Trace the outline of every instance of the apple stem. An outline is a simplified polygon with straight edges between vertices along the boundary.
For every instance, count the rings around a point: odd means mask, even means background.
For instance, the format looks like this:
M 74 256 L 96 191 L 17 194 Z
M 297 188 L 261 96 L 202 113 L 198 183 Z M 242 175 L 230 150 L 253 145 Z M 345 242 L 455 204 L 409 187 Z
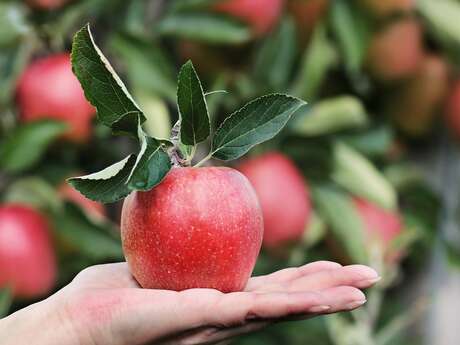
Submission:
M 199 167 L 201 166 L 212 157 L 212 152 L 209 153 L 209 154 L 196 164 L 195 163 L 194 167 Z

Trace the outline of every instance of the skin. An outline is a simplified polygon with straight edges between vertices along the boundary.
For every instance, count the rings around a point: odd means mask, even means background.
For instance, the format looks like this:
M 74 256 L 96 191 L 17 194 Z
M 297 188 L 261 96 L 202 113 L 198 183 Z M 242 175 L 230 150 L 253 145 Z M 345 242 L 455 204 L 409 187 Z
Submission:
M 278 20 L 284 4 L 284 0 L 225 0 L 220 2 L 219 2 L 214 6 L 214 10 L 237 18 L 249 24 L 256 35 L 261 35 L 266 33 L 272 29 Z
M 125 263 L 94 266 L 84 270 L 65 288 L 43 301 L 28 307 L 0 320 L 0 338 L 5 345 L 87 345 L 208 344 L 220 344 L 236 336 L 258 330 L 276 322 L 292 319 L 305 319 L 324 314 L 356 309 L 365 303 L 365 295 L 359 290 L 370 287 L 379 280 L 378 274 L 369 267 L 358 265 L 344 267 L 332 262 L 320 261 L 296 268 L 288 268 L 269 275 L 251 278 L 243 291 L 225 294 L 213 289 L 192 289 L 179 292 L 164 290 L 140 289 Z
M 263 220 L 257 197 L 248 180 L 236 170 L 222 167 L 208 167 L 204 168 L 173 168 L 158 186 L 147 192 L 134 192 L 124 201 L 121 223 L 121 235 L 125 256 L 137 280 L 143 287 L 173 290 L 182 290 L 193 287 L 214 288 L 224 292 L 239 291 L 243 289 L 251 274 L 261 246 L 263 230 Z
M 382 81 L 393 81 L 403 79 L 415 74 L 420 65 L 423 58 L 423 54 L 422 33 L 420 24 L 415 19 L 404 19 L 391 24 L 375 34 L 371 41 L 367 57 L 367 65 L 372 75 L 376 78 Z
M 95 110 L 88 102 L 85 97 L 79 82 L 72 72 L 70 58 L 69 54 L 63 53 L 48 56 L 37 60 L 27 67 L 20 78 L 16 92 L 16 98 L 20 113 L 20 118 L 22 122 L 28 122 L 45 119 L 53 119 L 61 121 L 67 124 L 69 128 L 65 136 L 68 139 L 75 142 L 84 142 L 91 136 L 91 121 L 95 114 Z
M 34 298 L 42 296 L 50 292 L 55 283 L 56 271 L 56 266 L 55 257 L 52 245 L 50 231 L 48 223 L 42 215 L 30 207 L 17 204 L 8 204 L 0 207 L 0 287 L 7 285 L 11 287 L 16 297 L 25 298 Z
M 249 180 L 253 186 L 258 196 L 262 209 L 264 221 L 264 235 L 263 244 L 266 248 L 273 249 L 284 245 L 289 242 L 295 242 L 301 238 L 309 221 L 311 208 L 311 204 L 306 184 L 300 172 L 291 160 L 281 153 L 275 152 L 272 152 L 244 161 L 237 167 Z

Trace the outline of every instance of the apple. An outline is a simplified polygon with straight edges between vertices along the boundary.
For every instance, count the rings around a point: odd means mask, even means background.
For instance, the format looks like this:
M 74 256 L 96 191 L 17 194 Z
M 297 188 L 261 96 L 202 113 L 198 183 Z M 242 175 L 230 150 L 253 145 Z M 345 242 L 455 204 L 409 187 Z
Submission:
M 305 44 L 308 40 L 313 32 L 316 25 L 325 15 L 329 5 L 329 0 L 290 0 L 287 5 L 288 5 L 288 9 L 294 20 L 297 28 L 299 38 L 302 44 Z
M 62 54 L 52 55 L 37 60 L 27 67 L 18 81 L 16 96 L 20 112 L 20 119 L 24 122 L 28 122 L 46 118 L 64 121 L 69 127 L 69 131 L 64 135 L 67 139 L 77 142 L 82 142 L 88 139 L 91 134 L 91 121 L 95 114 L 95 110 L 88 102 L 85 97 L 79 82 L 72 72 L 69 53 Z
M 58 188 L 58 192 L 62 199 L 69 201 L 74 203 L 83 209 L 87 214 L 96 219 L 104 219 L 106 216 L 106 211 L 104 205 L 98 202 L 89 199 L 84 196 L 76 190 L 70 186 L 67 182 L 63 182 Z
M 45 10 L 52 10 L 61 7 L 66 4 L 70 0 L 27 0 L 27 3 L 32 7 Z
M 263 244 L 265 248 L 274 250 L 282 247 L 290 242 L 294 242 L 300 240 L 310 219 L 311 207 L 308 190 L 305 182 L 300 172 L 291 160 L 281 153 L 277 152 L 270 152 L 255 158 L 245 160 L 237 167 L 249 180 L 253 186 L 258 196 L 262 209 L 264 220 L 264 233 Z
M 457 80 L 454 84 L 450 92 L 447 102 L 446 111 L 445 116 L 446 114 L 446 119 L 449 126 L 455 135 L 460 139 L 460 80 Z
M 250 25 L 255 35 L 261 35 L 266 33 L 272 29 L 277 22 L 281 14 L 285 0 L 223 0 L 217 2 L 212 8 L 217 12 L 227 14 L 244 22 Z
M 377 243 L 381 246 L 384 255 L 387 262 L 394 262 L 401 254 L 391 250 L 391 247 L 395 239 L 402 233 L 403 229 L 402 222 L 399 214 L 395 212 L 384 209 L 364 199 L 356 198 L 353 201 L 357 212 L 363 224 L 363 228 L 365 232 L 365 238 L 367 243 Z
M 359 0 L 362 5 L 371 12 L 378 17 L 385 17 L 397 13 L 406 13 L 415 10 L 416 0 Z
M 15 296 L 25 298 L 34 298 L 42 296 L 48 293 L 53 288 L 56 278 L 56 264 L 55 257 L 51 240 L 50 229 L 46 219 L 39 213 L 33 209 L 27 206 L 16 204 L 5 204 L 0 207 L 0 287 L 10 286 L 13 290 Z
M 222 167 L 205 167 L 201 168 L 177 167 L 171 170 L 162 182 L 153 189 L 146 192 L 137 191 L 130 194 L 124 201 L 121 219 L 121 234 L 124 253 L 133 275 L 140 285 L 145 288 L 164 289 L 179 291 L 190 288 L 213 288 L 223 292 L 242 291 L 252 272 L 261 246 L 263 234 L 263 217 L 256 194 L 247 179 L 240 173 L 234 169 Z
M 423 58 L 420 66 L 415 75 L 404 83 L 398 88 L 394 88 L 394 94 L 387 103 L 388 111 L 391 116 L 398 126 L 401 129 L 407 134 L 414 137 L 424 135 L 430 130 L 438 108 L 442 105 L 448 91 L 449 77 L 449 67 L 442 57 L 434 55 L 428 55 Z
M 423 58 L 423 53 L 422 32 L 420 24 L 415 19 L 403 19 L 392 23 L 376 33 L 371 40 L 367 55 L 367 66 L 371 74 L 377 79 L 383 81 L 391 81 L 403 79 L 415 74 Z

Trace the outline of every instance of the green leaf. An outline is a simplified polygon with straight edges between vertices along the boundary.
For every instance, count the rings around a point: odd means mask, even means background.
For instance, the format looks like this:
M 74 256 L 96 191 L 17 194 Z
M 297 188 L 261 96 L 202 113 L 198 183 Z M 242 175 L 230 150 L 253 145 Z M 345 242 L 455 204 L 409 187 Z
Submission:
M 66 125 L 61 122 L 50 120 L 43 120 L 41 121 L 33 122 L 19 127 L 14 131 L 2 145 L 0 149 L 0 167 L 9 172 L 18 173 L 27 169 L 34 165 L 42 156 L 46 151 L 49 145 L 60 135 L 66 130 Z
M 29 33 L 30 29 L 26 21 L 26 7 L 18 3 L 8 2 L 4 3 L 0 3 L 0 32 L 2 33 L 0 36 L 0 46 L 4 47 L 5 46 L 13 43 L 22 37 Z
M 143 132 L 141 127 L 139 125 L 139 136 L 141 143 L 141 149 L 135 164 L 128 179 L 128 186 L 130 189 L 137 190 L 148 191 L 161 182 L 171 168 L 171 162 L 168 154 L 164 151 L 163 146 L 160 141 L 148 136 Z
M 180 38 L 216 44 L 238 44 L 246 42 L 251 38 L 251 30 L 245 25 L 222 15 L 207 13 L 192 12 L 188 13 L 175 13 L 168 15 L 160 21 L 156 29 L 160 35 L 173 36 Z
M 291 74 L 297 51 L 296 42 L 296 32 L 294 22 L 289 19 L 285 19 L 274 33 L 267 37 L 261 47 L 257 50 L 257 54 L 255 58 L 254 74 L 258 80 L 265 87 L 269 87 L 273 90 L 278 90 L 283 88 L 286 84 Z
M 353 261 L 357 263 L 367 263 L 368 256 L 364 240 L 364 232 L 363 225 L 350 198 L 332 187 L 321 186 L 313 188 L 313 195 L 316 207 L 321 216 L 329 225 L 337 241 L 344 246 L 344 248 Z
M 448 0 L 440 0 L 436 1 L 428 0 L 421 0 L 417 1 L 417 9 L 428 24 L 427 27 L 435 38 L 447 49 L 452 49 L 458 58 L 460 57 L 458 52 L 460 48 L 460 21 L 457 19 L 460 18 L 460 4 L 458 1 Z
M 137 126 L 137 118 L 141 118 L 141 122 L 145 121 L 144 115 L 127 90 L 124 84 L 100 50 L 95 44 L 88 24 L 75 34 L 73 42 L 71 59 L 73 71 L 79 80 L 85 93 L 86 98 L 96 107 L 98 115 L 98 119 L 104 124 L 112 128 L 118 122 L 116 130 L 121 133 L 136 134 Z
M 4 195 L 3 201 L 9 203 L 17 203 L 30 205 L 37 209 L 46 210 L 57 210 L 61 205 L 61 201 L 57 193 L 55 188 L 39 177 L 28 177 L 19 179 L 9 186 Z
M 360 72 L 368 47 L 371 35 L 371 29 L 366 15 L 356 6 L 352 2 L 343 0 L 336 0 L 331 5 L 331 24 L 343 54 L 346 68 L 349 73 L 355 74 Z
M 341 135 L 340 140 L 356 150 L 367 156 L 382 156 L 388 153 L 394 142 L 394 134 L 392 129 L 386 125 L 381 125 L 383 126 L 374 127 L 367 130 L 357 133 Z
M 210 121 L 205 96 L 198 76 L 190 60 L 181 67 L 178 79 L 177 98 L 177 102 L 180 114 L 181 123 L 180 124 L 180 139 L 183 144 L 190 145 L 195 145 L 200 142 L 205 140 L 210 135 Z
M 60 240 L 68 244 L 76 249 L 81 253 L 94 260 L 109 260 L 107 259 L 119 260 L 123 258 L 121 245 L 121 241 L 113 237 L 110 232 L 114 233 L 114 229 L 110 229 L 110 224 L 97 224 L 91 221 L 79 207 L 71 203 L 66 203 L 63 210 L 52 215 L 54 225 L 53 229 Z
M 132 154 L 121 161 L 110 166 L 99 172 L 84 176 L 69 179 L 68 181 L 72 186 L 89 199 L 105 203 L 111 203 L 119 200 L 127 196 L 132 191 L 128 188 L 127 181 L 136 162 L 136 155 Z
M 10 308 L 13 301 L 13 297 L 11 289 L 7 287 L 4 287 L 0 288 L 0 319 L 3 317 L 7 316 Z
M 151 93 L 141 90 L 135 89 L 134 94 L 143 110 L 147 120 L 144 122 L 143 126 L 147 134 L 156 138 L 168 138 L 171 134 L 171 116 L 165 101 L 159 97 Z
M 310 43 L 305 52 L 301 62 L 301 67 L 299 75 L 295 81 L 293 89 L 293 94 L 308 101 L 313 100 L 317 96 L 322 85 L 326 78 L 327 74 L 334 65 L 338 62 L 336 50 L 327 37 L 325 25 L 319 24 L 314 32 Z
M 387 209 L 395 209 L 397 202 L 397 195 L 395 190 L 389 182 L 368 159 L 350 147 L 343 143 L 337 142 L 334 148 L 334 171 L 331 178 L 338 184 L 353 194 L 369 200 Z
M 300 99 L 286 95 L 278 94 L 271 94 L 256 99 L 250 102 L 240 109 L 229 116 L 221 125 L 217 130 L 212 141 L 212 156 L 217 159 L 224 160 L 230 160 L 239 158 L 247 152 L 254 146 L 272 138 L 282 129 L 293 114 L 306 103 Z
M 299 112 L 296 117 L 291 126 L 293 133 L 298 135 L 307 136 L 311 136 L 328 134 L 347 129 L 362 128 L 368 124 L 367 114 L 363 104 L 358 98 L 351 96 L 340 96 L 330 99 L 325 99 L 315 104 L 303 112 Z
M 159 96 L 165 97 L 170 101 L 176 101 L 176 79 L 174 66 L 171 64 L 172 59 L 154 42 L 143 40 L 132 36 L 118 35 L 110 41 L 110 47 L 116 55 L 121 58 L 129 80 L 131 85 L 137 90 L 141 90 L 145 93 L 149 94 L 153 93 Z

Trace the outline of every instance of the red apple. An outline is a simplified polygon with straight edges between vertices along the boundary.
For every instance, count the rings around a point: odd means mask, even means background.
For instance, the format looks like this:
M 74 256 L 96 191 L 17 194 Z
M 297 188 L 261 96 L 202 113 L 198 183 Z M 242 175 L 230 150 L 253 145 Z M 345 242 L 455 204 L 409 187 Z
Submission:
M 27 122 L 47 118 L 64 121 L 69 127 L 66 137 L 74 141 L 81 142 L 87 140 L 91 133 L 91 121 L 95 114 L 95 110 L 88 102 L 85 97 L 79 82 L 72 72 L 70 58 L 69 54 L 64 53 L 50 56 L 37 60 L 27 67 L 19 80 L 17 88 L 17 101 L 20 111 L 22 121 Z
M 290 13 L 293 17 L 295 21 L 298 33 L 299 38 L 302 44 L 306 43 L 310 37 L 316 25 L 325 15 L 329 5 L 329 0 L 290 0 L 288 3 L 288 9 Z
M 52 10 L 61 7 L 66 4 L 70 0 L 27 0 L 27 3 L 32 7 L 41 9 L 46 10 Z
M 95 218 L 99 219 L 103 219 L 106 215 L 106 211 L 104 205 L 98 202 L 89 199 L 84 196 L 75 189 L 70 186 L 67 182 L 63 182 L 58 189 L 59 195 L 65 200 L 70 201 L 76 204 L 82 208 L 87 214 Z
M 384 209 L 364 199 L 355 198 L 354 202 L 357 212 L 363 223 L 365 234 L 365 238 L 368 244 L 373 243 L 377 243 L 381 248 L 386 262 L 393 263 L 401 257 L 401 253 L 393 249 L 392 246 L 396 238 L 402 233 L 403 229 L 402 222 L 399 214 L 395 212 Z
M 361 4 L 375 15 L 379 17 L 383 17 L 391 15 L 397 13 L 411 12 L 415 9 L 416 1 L 414 0 L 359 0 Z
M 442 105 L 447 93 L 449 78 L 449 67 L 441 57 L 433 55 L 427 55 L 423 59 L 415 75 L 404 83 L 399 87 L 394 89 L 394 93 L 387 103 L 388 112 L 399 127 L 407 134 L 415 137 L 426 134 L 430 129 L 437 113 L 438 108 Z
M 457 80 L 454 84 L 452 88 L 447 102 L 446 113 L 446 119 L 449 126 L 455 135 L 460 139 L 460 80 Z
M 212 288 L 225 292 L 239 291 L 243 289 L 253 270 L 261 245 L 263 234 L 263 220 L 256 194 L 247 179 L 237 171 L 229 168 L 210 167 L 208 168 L 173 168 L 160 184 L 148 192 L 134 192 L 125 199 L 122 210 L 121 231 L 124 252 L 132 273 L 141 286 L 145 288 L 167 289 L 179 291 L 190 288 Z
M 403 19 L 391 24 L 375 34 L 371 41 L 367 56 L 367 65 L 372 75 L 376 78 L 383 81 L 392 81 L 409 77 L 416 72 L 423 58 L 422 30 L 420 25 L 415 19 Z
M 245 22 L 251 26 L 253 31 L 257 35 L 261 35 L 271 30 L 278 20 L 281 14 L 284 2 L 284 0 L 223 0 L 216 3 L 213 7 L 215 11 L 227 14 Z
M 263 242 L 265 248 L 274 249 L 281 247 L 285 244 L 297 241 L 301 238 L 309 221 L 311 209 L 309 194 L 304 179 L 292 161 L 282 154 L 277 152 L 272 152 L 242 162 L 238 168 L 249 180 L 253 186 L 258 196 L 262 209 L 264 220 L 264 235 Z
M 54 285 L 56 276 L 56 264 L 47 221 L 40 213 L 26 206 L 15 204 L 0 205 L 0 286 L 11 286 L 15 296 L 19 297 L 32 298 L 42 296 L 48 293 Z

